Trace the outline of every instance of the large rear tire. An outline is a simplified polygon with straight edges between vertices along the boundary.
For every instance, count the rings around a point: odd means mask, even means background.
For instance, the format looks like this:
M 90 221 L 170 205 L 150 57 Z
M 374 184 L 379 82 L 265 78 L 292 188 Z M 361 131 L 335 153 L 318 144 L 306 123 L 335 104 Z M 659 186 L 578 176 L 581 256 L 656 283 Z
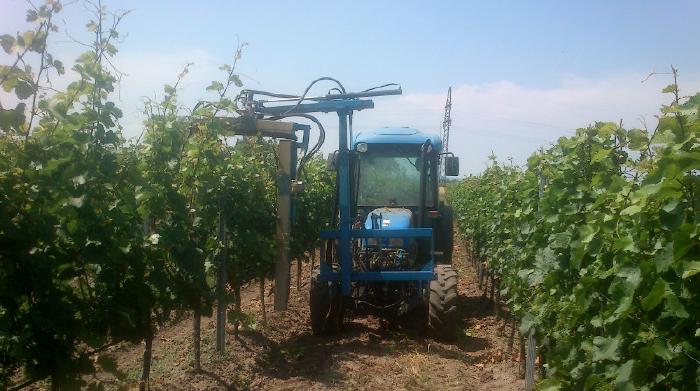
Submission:
M 456 334 L 457 327 L 456 322 L 458 293 L 457 292 L 457 274 L 451 265 L 437 265 L 435 269 L 437 275 L 437 279 L 430 282 L 430 290 L 428 304 L 428 328 L 431 335 L 436 338 L 447 340 L 454 338 Z

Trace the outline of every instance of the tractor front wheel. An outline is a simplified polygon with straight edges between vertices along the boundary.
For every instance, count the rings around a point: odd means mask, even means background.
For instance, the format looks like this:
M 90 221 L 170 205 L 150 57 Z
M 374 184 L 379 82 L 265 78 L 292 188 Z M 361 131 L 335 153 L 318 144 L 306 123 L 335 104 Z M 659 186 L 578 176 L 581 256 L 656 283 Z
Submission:
M 338 327 L 336 314 L 338 305 L 333 301 L 337 299 L 337 294 L 333 294 L 336 288 L 333 283 L 319 280 L 320 270 L 317 269 L 313 271 L 310 282 L 309 303 L 311 326 L 313 334 L 318 335 L 334 332 Z
M 451 265 L 437 265 L 435 271 L 437 275 L 437 279 L 430 282 L 430 290 L 428 304 L 428 327 L 431 335 L 437 338 L 446 340 L 454 338 L 456 331 L 457 300 L 458 296 L 457 289 L 457 274 Z
M 310 282 L 309 303 L 311 326 L 313 334 L 318 335 L 324 333 L 327 316 L 329 312 L 331 304 L 331 299 L 330 290 L 328 282 L 319 281 L 319 277 L 320 271 L 317 269 L 313 271 Z

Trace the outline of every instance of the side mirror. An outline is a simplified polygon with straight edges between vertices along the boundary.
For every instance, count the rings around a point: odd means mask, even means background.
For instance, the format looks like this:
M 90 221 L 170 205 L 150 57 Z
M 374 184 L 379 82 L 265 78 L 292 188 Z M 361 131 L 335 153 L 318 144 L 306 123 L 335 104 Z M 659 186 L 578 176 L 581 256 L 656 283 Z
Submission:
M 448 176 L 458 176 L 459 174 L 459 158 L 455 156 L 445 156 L 444 160 L 445 166 L 445 175 Z
M 338 157 L 337 152 L 332 152 L 334 153 L 329 154 L 327 158 L 326 165 L 326 170 L 329 171 L 337 171 L 337 163 Z

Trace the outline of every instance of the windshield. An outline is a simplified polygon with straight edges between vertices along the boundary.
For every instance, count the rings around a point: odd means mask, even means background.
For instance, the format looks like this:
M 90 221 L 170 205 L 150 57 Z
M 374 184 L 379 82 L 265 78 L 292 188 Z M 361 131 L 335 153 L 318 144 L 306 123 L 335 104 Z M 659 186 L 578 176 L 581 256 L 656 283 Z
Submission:
M 368 153 L 360 156 L 359 167 L 359 177 L 358 206 L 418 206 L 419 200 L 420 172 L 417 157 L 408 157 L 372 156 Z

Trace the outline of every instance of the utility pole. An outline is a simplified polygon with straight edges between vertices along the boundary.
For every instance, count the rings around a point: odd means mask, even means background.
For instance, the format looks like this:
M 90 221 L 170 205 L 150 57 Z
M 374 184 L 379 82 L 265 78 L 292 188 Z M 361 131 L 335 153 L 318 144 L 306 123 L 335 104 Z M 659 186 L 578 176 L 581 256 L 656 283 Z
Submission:
M 448 152 L 449 137 L 449 133 L 451 125 L 451 109 L 452 105 L 451 98 L 451 87 L 449 87 L 444 111 L 444 117 L 441 125 L 442 131 L 442 135 L 443 153 Z M 441 158 L 441 177 L 443 184 L 445 180 L 445 154 L 443 154 Z

